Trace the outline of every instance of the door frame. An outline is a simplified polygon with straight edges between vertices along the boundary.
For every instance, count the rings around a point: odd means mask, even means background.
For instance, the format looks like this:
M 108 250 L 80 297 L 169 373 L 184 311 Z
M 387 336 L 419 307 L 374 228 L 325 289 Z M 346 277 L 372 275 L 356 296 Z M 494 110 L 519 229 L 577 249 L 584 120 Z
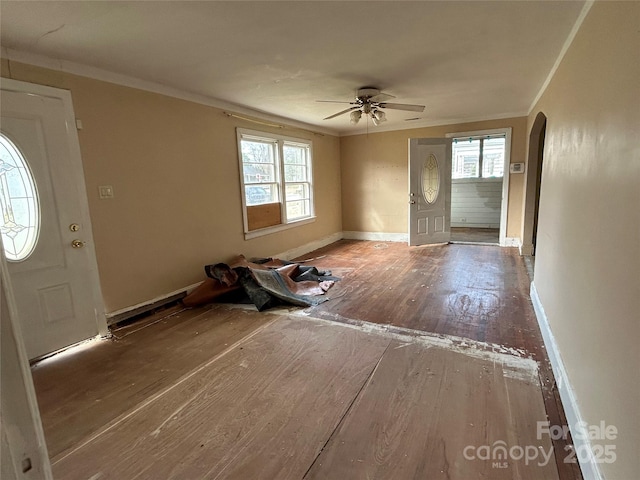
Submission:
M 80 193 L 79 204 L 83 224 L 87 226 L 83 234 L 86 241 L 85 249 L 88 253 L 88 280 L 91 286 L 95 309 L 95 320 L 99 337 L 105 337 L 109 333 L 107 323 L 100 281 L 91 221 L 81 153 L 71 92 L 67 90 L 10 79 L 2 78 L 0 82 L 0 90 L 19 93 L 24 93 L 58 99 L 63 102 L 68 145 L 69 149 L 69 161 L 73 164 L 73 169 L 67 172 L 77 186 Z M 6 278 L 11 288 L 11 277 L 9 273 Z
M 546 132 L 547 117 L 543 112 L 539 112 L 536 116 L 529 135 L 528 142 L 528 151 L 524 191 L 523 214 L 523 223 L 521 236 L 522 240 L 520 248 L 520 254 L 524 256 L 532 256 L 534 253 L 534 235 L 537 236 L 538 212 L 541 186 L 544 155 L 544 143 Z
M 500 219 L 499 245 L 502 247 L 513 246 L 507 239 L 507 224 L 508 216 L 509 194 L 511 151 L 512 127 L 505 127 L 503 128 L 489 129 L 474 131 L 446 133 L 445 138 L 468 137 L 490 135 L 505 135 L 505 153 L 502 186 L 502 195 Z
M 3 444 L 1 461 L 8 462 L 16 479 L 21 473 L 32 478 L 39 474 L 44 480 L 53 480 L 53 476 L 30 367 L 17 314 L 16 305 L 11 285 L 2 242 L 0 237 L 0 314 L 3 333 L 2 337 L 1 362 L 3 372 L 0 389 L 3 409 L 1 435 Z M 11 427 L 6 429 L 7 424 Z
M 409 137 L 408 142 L 408 182 L 409 198 L 408 221 L 408 246 L 414 246 L 433 245 L 450 243 L 451 235 L 450 225 L 451 221 L 451 191 L 452 187 L 451 178 L 452 141 L 448 138 L 442 137 Z M 442 231 L 438 232 L 427 226 L 427 232 L 420 233 L 417 226 L 414 222 L 419 218 L 419 206 L 423 201 L 422 196 L 424 192 L 414 192 L 414 188 L 420 185 L 423 180 L 418 180 L 415 175 L 421 175 L 414 168 L 414 162 L 424 165 L 425 160 L 420 161 L 413 156 L 414 146 L 417 150 L 420 146 L 427 146 L 444 147 L 445 151 L 444 158 L 437 161 L 439 189 L 434 204 L 445 204 L 440 207 L 433 206 L 422 211 L 431 212 L 427 218 L 427 223 L 431 224 L 430 219 L 440 218 L 431 216 L 434 211 L 444 212 L 443 219 Z M 418 236 L 427 234 L 428 238 L 426 243 L 420 243 Z M 415 231 L 415 236 L 412 236 L 412 231 Z M 443 161 L 445 168 L 441 168 Z M 423 172 L 424 166 L 420 171 Z

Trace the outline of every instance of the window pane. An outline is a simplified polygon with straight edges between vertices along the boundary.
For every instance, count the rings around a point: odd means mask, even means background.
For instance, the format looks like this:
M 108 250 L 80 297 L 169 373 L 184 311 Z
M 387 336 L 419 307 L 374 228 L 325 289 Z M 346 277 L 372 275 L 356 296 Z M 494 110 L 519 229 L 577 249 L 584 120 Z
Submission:
M 243 171 L 245 183 L 261 183 L 265 182 L 267 183 L 276 181 L 275 176 L 275 169 L 273 165 L 257 163 L 243 163 Z
M 480 140 L 476 140 L 454 139 L 453 147 L 452 178 L 473 178 L 478 177 L 479 173 Z
M 421 183 L 423 196 L 427 204 L 433 204 L 437 200 L 440 186 L 440 173 L 437 159 L 434 154 L 430 154 L 423 164 L 422 169 L 422 174 Z
M 18 149 L 8 138 L 0 134 L 0 209 L 2 213 L 0 220 L 0 229 L 6 257 L 10 261 L 23 261 L 35 250 L 40 227 L 40 214 L 39 201 L 35 184 L 26 160 Z
M 277 185 L 273 184 L 266 184 L 264 185 L 246 185 L 245 188 L 246 203 L 248 206 L 272 203 L 278 203 Z
M 274 145 L 270 143 L 258 142 L 257 141 L 241 140 L 243 163 L 247 162 L 254 163 L 267 163 L 274 164 L 275 157 L 274 152 Z
M 308 184 L 286 184 L 286 201 L 305 199 L 309 199 L 308 190 Z
M 296 201 L 287 201 L 286 206 L 287 219 L 290 220 L 310 216 L 309 200 L 298 200 Z
M 294 146 L 288 145 L 284 145 L 283 149 L 284 157 L 284 164 L 291 164 L 306 165 L 306 154 L 307 148 L 305 147 Z
M 484 140 L 483 151 L 483 168 L 482 177 L 502 177 L 504 173 L 505 143 L 505 138 L 492 138 Z
M 304 166 L 294 165 L 290 165 L 284 164 L 285 178 L 285 182 L 303 182 L 307 180 L 306 176 L 307 168 Z
M 247 207 L 275 203 L 283 208 L 281 220 L 283 224 L 311 217 L 314 209 L 312 195 L 312 144 L 309 140 L 284 137 L 279 135 L 238 128 L 239 144 L 240 180 L 245 196 L 244 203 Z M 247 234 L 264 227 L 255 227 L 254 217 L 249 218 L 247 209 L 243 213 Z

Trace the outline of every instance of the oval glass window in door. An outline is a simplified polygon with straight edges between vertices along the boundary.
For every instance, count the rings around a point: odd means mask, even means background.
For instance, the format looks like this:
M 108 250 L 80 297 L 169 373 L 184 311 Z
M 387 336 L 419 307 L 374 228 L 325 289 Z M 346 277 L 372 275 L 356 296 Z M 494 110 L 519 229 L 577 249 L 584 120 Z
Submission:
M 3 134 L 0 134 L 0 204 L 2 216 L 0 220 L 0 229 L 6 258 L 10 261 L 22 261 L 29 257 L 35 248 L 37 242 L 40 226 L 40 211 L 36 188 L 33 176 L 24 157 L 14 143 Z
M 438 197 L 440 184 L 439 171 L 439 166 L 435 155 L 430 154 L 428 158 L 423 162 L 421 179 L 422 183 L 422 191 L 424 199 L 429 205 L 435 203 Z

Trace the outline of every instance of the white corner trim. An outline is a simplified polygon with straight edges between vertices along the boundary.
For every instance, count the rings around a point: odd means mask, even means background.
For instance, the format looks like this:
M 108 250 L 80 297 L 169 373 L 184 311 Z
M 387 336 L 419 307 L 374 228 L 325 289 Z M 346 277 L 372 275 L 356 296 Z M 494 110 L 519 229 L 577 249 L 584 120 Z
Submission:
M 343 232 L 338 232 L 300 246 L 272 256 L 273 257 L 286 260 L 290 260 L 328 245 L 342 239 L 343 237 Z
M 534 283 L 532 281 L 530 289 L 530 296 L 551 364 L 569 427 L 571 431 L 575 450 L 581 454 L 577 456 L 584 480 L 604 480 L 593 454 L 591 444 L 586 435 L 576 435 L 577 426 L 584 425 L 575 395 L 568 378 L 567 372 L 563 363 L 559 349 L 554 337 L 542 304 L 539 297 Z
M 501 243 L 500 241 L 500 246 L 503 247 L 516 247 L 520 248 L 521 246 L 521 239 L 518 237 L 505 237 Z
M 358 240 L 380 241 L 399 242 L 403 242 L 408 243 L 408 233 L 397 233 L 375 232 L 347 231 L 343 231 L 343 238 L 347 239 Z
M 162 301 L 176 295 L 180 294 L 184 292 L 189 293 L 203 282 L 197 282 L 197 283 L 178 289 L 169 293 L 163 294 L 154 298 L 150 300 L 141 302 L 141 303 L 120 309 L 106 314 L 107 319 L 109 319 L 132 311 L 138 309 L 149 306 Z
M 527 116 L 531 114 L 536 105 L 544 93 L 550 83 L 565 55 L 572 43 L 583 22 L 595 1 L 596 0 L 587 0 L 584 5 L 572 29 L 568 35 L 558 56 L 548 75 L 529 108 Z

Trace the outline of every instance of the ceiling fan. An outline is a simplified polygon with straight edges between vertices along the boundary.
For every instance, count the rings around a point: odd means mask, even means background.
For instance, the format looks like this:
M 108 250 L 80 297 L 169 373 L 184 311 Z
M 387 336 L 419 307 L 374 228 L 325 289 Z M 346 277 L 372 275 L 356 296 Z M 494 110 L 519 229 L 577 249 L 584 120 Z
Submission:
M 420 112 L 424 111 L 425 106 L 421 105 L 403 104 L 386 102 L 386 100 L 396 98 L 393 96 L 382 92 L 378 89 L 373 87 L 363 87 L 357 90 L 355 101 L 349 102 L 318 100 L 318 102 L 333 103 L 348 103 L 353 106 L 325 118 L 324 120 L 331 119 L 344 114 L 350 112 L 350 121 L 353 125 L 358 123 L 363 113 L 371 116 L 374 125 L 378 125 L 386 120 L 386 115 L 383 109 L 391 109 Z

